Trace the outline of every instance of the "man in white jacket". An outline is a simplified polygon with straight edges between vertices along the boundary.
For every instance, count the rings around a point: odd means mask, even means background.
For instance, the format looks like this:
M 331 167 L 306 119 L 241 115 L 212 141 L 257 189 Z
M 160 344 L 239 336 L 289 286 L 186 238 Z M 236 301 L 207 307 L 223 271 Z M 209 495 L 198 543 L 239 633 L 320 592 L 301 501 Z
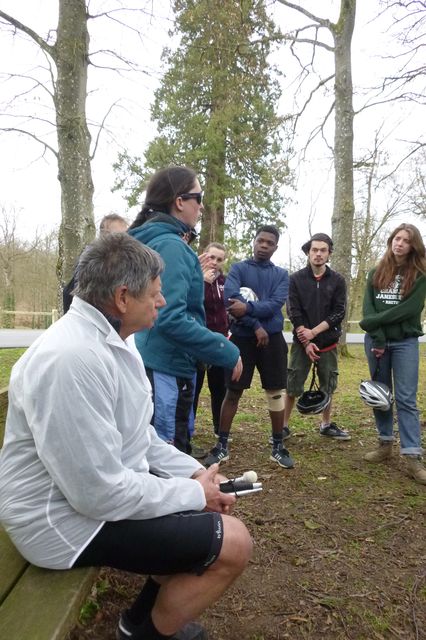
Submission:
M 207 638 L 204 628 L 191 621 L 217 599 L 244 569 L 251 555 L 252 541 L 244 525 L 229 513 L 236 498 L 219 490 L 217 464 L 206 471 L 196 460 L 159 439 L 150 423 L 153 411 L 151 388 L 131 334 L 152 325 L 165 301 L 161 293 L 162 260 L 156 253 L 124 233 L 102 237 L 86 248 L 80 259 L 77 274 L 78 281 L 71 309 L 30 347 L 13 368 L 9 389 L 9 405 L 3 449 L 0 455 L 0 520 L 22 555 L 35 565 L 57 570 L 81 566 L 109 566 L 150 576 L 132 607 L 122 614 L 117 631 L 117 639 L 152 640 L 167 638 L 190 640 Z

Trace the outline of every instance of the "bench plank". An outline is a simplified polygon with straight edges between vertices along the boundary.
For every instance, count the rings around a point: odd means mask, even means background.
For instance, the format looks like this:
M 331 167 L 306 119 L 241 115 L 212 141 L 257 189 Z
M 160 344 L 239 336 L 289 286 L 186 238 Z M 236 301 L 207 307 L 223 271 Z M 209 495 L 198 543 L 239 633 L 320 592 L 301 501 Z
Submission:
M 20 555 L 4 530 L 0 526 L 0 640 L 62 640 L 73 626 L 78 618 L 80 608 L 89 593 L 98 573 L 96 568 L 86 568 L 58 571 L 42 569 L 31 565 Z M 4 426 L 8 397 L 6 388 L 0 390 L 0 449 L 3 442 Z
M 0 604 L 4 599 L 24 572 L 29 563 L 18 553 L 5 531 L 0 526 Z
M 75 569 L 63 571 L 55 571 L 43 569 L 29 565 L 24 574 L 0 607 L 0 637 L 9 640 L 61 640 L 73 626 L 78 618 L 79 610 L 90 590 L 96 577 L 96 569 Z
M 5 425 L 7 409 L 8 401 L 8 388 L 6 387 L 1 389 L 0 390 L 0 449 L 3 443 Z

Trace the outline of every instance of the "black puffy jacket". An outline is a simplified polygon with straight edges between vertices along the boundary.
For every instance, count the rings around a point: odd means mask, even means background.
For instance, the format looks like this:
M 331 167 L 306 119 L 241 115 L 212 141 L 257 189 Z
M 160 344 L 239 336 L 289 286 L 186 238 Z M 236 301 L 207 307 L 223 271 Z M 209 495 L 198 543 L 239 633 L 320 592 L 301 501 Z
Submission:
M 341 323 L 346 313 L 346 285 L 343 276 L 326 266 L 326 270 L 322 278 L 317 281 L 309 264 L 308 266 L 290 275 L 289 295 L 287 305 L 287 314 L 294 327 L 293 335 L 295 340 L 299 342 L 295 331 L 300 325 L 312 329 L 324 320 L 329 324 L 329 329 L 317 335 L 313 341 L 320 349 L 327 347 L 337 342 L 342 332 Z

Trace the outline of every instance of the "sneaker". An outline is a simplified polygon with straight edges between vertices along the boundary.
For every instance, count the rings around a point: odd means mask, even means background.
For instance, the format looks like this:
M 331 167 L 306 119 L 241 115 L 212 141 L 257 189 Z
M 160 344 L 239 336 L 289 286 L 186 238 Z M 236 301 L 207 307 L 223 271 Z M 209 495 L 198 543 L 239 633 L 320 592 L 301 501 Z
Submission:
M 346 441 L 351 440 L 351 436 L 348 432 L 341 429 L 332 421 L 328 426 L 324 427 L 320 427 L 320 435 L 326 436 L 334 439 L 339 440 Z
M 122 612 L 116 632 L 116 640 L 144 640 L 140 634 L 140 625 L 135 625 L 131 623 L 127 616 L 127 612 Z M 206 630 L 199 624 L 195 622 L 189 622 L 180 630 L 170 637 L 173 640 L 208 640 L 208 636 Z
M 226 462 L 229 458 L 229 453 L 228 449 L 224 447 L 219 443 L 213 447 L 209 453 L 204 461 L 204 466 L 208 467 L 212 465 L 212 464 Z
M 284 468 L 288 468 L 289 469 L 294 467 L 294 462 L 290 455 L 289 451 L 283 447 L 281 447 L 272 449 L 272 452 L 270 456 L 270 460 L 274 461 L 280 466 Z
M 288 439 L 290 438 L 292 434 L 291 431 L 288 426 L 287 427 L 283 427 L 282 434 L 282 439 L 283 441 Z M 269 436 L 269 443 L 272 447 L 274 443 L 273 441 L 273 435 Z

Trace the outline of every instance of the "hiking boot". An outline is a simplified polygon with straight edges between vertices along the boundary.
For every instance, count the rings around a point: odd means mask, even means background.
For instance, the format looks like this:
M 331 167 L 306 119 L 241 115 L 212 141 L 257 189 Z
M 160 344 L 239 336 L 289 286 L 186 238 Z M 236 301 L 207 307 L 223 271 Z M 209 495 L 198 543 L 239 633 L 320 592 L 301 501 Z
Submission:
M 289 439 L 291 436 L 292 435 L 290 430 L 288 426 L 287 427 L 283 427 L 282 434 L 282 439 L 283 441 Z M 269 438 L 269 443 L 272 447 L 274 443 L 273 441 L 273 437 L 272 434 Z
M 426 485 L 426 469 L 423 463 L 422 457 L 419 455 L 405 455 L 403 456 L 406 460 L 407 468 L 410 475 L 417 482 L 421 484 Z
M 341 429 L 332 421 L 328 426 L 320 427 L 320 435 L 321 435 L 338 440 L 347 441 L 351 440 L 351 436 L 348 432 Z
M 391 458 L 393 445 L 392 441 L 387 441 L 379 440 L 378 447 L 374 450 L 364 455 L 363 459 L 368 462 L 373 463 L 379 463 Z
M 217 463 L 226 462 L 229 458 L 229 453 L 228 448 L 222 447 L 221 443 L 219 443 L 213 447 L 209 453 L 204 461 L 204 466 L 207 468 L 213 464 Z
M 208 454 L 208 451 L 201 447 L 195 446 L 197 445 L 192 445 L 192 449 L 191 453 L 192 457 L 196 458 L 197 459 L 201 459 L 205 458 Z
M 274 461 L 280 466 L 284 468 L 288 468 L 289 469 L 294 467 L 294 462 L 290 455 L 289 451 L 283 447 L 273 448 L 270 456 L 270 460 Z
M 116 640 L 145 640 L 141 634 L 141 625 L 136 625 L 130 622 L 127 616 L 127 612 L 125 610 L 120 617 L 119 623 L 116 632 Z M 170 637 L 173 640 L 208 640 L 208 636 L 206 630 L 199 624 L 195 622 L 189 622 L 180 630 Z

